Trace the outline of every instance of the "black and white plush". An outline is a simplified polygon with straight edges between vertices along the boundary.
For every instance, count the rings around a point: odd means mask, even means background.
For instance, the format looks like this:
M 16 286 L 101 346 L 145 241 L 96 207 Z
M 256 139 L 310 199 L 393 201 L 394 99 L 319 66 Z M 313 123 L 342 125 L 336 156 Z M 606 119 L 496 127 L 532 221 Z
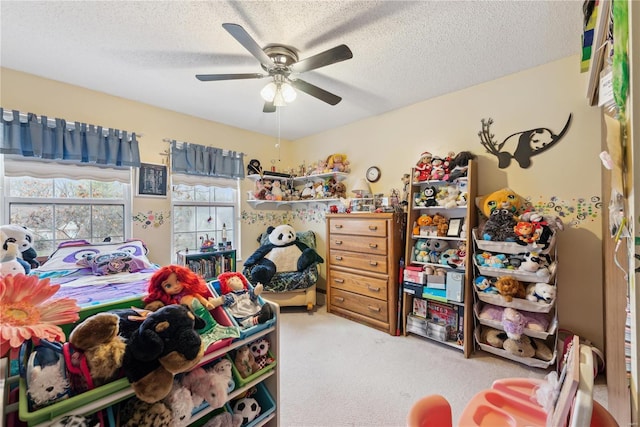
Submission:
M 297 238 L 295 229 L 289 225 L 280 225 L 276 227 L 269 227 L 267 230 L 268 236 L 268 242 L 259 247 L 245 262 L 244 265 L 250 272 L 250 281 L 255 284 L 261 283 L 266 286 L 271 280 L 276 273 L 297 271 L 301 272 L 314 263 L 323 263 L 324 261 L 316 251 L 308 246 Z
M 33 246 L 34 240 L 34 236 L 32 232 L 24 226 L 14 224 L 0 225 L 0 236 L 2 236 L 2 246 L 0 249 L 0 255 L 3 255 L 8 249 L 8 243 L 16 243 L 21 256 L 20 262 L 25 269 L 25 273 L 29 273 L 32 268 L 37 268 L 40 264 L 37 260 L 37 253 Z
M 517 222 L 512 212 L 508 209 L 494 209 L 491 213 L 484 226 L 482 234 L 483 240 L 514 242 L 518 239 L 514 229 Z

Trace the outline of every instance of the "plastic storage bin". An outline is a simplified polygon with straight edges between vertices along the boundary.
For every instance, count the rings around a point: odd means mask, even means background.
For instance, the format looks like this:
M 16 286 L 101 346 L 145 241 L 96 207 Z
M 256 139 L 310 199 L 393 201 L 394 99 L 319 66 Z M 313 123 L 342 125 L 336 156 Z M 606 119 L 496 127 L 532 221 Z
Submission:
M 250 396 L 256 400 L 260 406 L 261 410 L 258 416 L 248 423 L 242 425 L 242 427 L 251 427 L 261 425 L 265 420 L 269 416 L 275 411 L 276 405 L 274 400 L 263 383 L 256 384 L 256 392 Z M 232 401 L 230 404 L 230 408 L 234 407 L 236 401 Z M 232 408 L 231 411 L 233 413 Z
M 234 317 L 229 311 L 227 307 L 223 307 L 234 326 L 240 327 L 240 336 L 237 340 L 241 340 L 251 336 L 274 325 L 276 321 L 275 317 L 264 323 L 255 325 L 251 327 L 247 328 L 242 328 Z M 218 297 L 220 294 L 220 285 L 218 280 L 215 280 L 208 283 L 209 288 L 214 297 Z M 264 299 L 260 296 L 258 296 L 258 300 L 261 305 L 264 305 L 265 303 Z

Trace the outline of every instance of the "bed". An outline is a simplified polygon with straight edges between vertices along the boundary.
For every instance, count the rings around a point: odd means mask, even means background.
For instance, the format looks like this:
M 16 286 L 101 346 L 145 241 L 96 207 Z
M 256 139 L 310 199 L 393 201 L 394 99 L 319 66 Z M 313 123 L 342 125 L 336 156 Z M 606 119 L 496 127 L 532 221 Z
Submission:
M 145 294 L 149 278 L 160 267 L 149 261 L 147 257 L 148 249 L 142 240 L 134 239 L 117 243 L 91 243 L 85 240 L 70 241 L 60 244 L 54 253 L 38 268 L 31 270 L 30 275 L 35 275 L 42 279 L 49 278 L 51 283 L 62 285 L 55 296 L 56 298 L 67 297 L 74 298 L 81 309 L 101 306 L 120 301 L 139 299 Z
M 270 282 L 264 286 L 263 298 L 274 302 L 282 306 L 306 306 L 310 312 L 316 304 L 316 285 L 319 275 L 318 264 L 314 263 L 302 272 L 286 272 L 276 273 Z M 304 231 L 296 233 L 298 239 L 311 248 L 316 249 L 316 239 L 314 231 Z M 257 239 L 260 245 L 268 244 L 268 235 L 265 231 Z M 251 273 L 250 268 L 244 267 L 243 274 L 247 277 L 251 277 Z

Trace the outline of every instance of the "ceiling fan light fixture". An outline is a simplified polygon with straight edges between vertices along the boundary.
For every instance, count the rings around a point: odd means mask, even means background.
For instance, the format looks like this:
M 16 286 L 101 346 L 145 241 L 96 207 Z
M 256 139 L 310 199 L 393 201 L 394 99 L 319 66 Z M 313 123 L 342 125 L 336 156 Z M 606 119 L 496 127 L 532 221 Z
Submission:
M 286 103 L 290 103 L 294 101 L 295 100 L 297 96 L 297 92 L 295 90 L 290 84 L 285 82 L 280 87 L 280 92 L 282 95 L 282 97 Z
M 273 102 L 277 93 L 278 89 L 275 83 L 274 82 L 270 82 L 262 89 L 260 93 L 262 98 L 266 101 L 269 102 Z

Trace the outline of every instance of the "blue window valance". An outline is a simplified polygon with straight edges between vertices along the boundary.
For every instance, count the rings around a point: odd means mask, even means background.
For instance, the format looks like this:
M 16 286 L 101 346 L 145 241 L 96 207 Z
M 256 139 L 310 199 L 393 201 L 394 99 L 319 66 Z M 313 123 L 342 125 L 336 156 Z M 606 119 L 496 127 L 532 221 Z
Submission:
M 243 160 L 244 154 L 240 152 L 224 150 L 219 148 L 205 146 L 172 140 L 171 145 L 172 172 L 191 175 L 198 175 L 231 179 L 244 178 L 244 167 Z
M 82 123 L 69 123 L 62 119 L 50 119 L 45 116 L 38 116 L 32 113 L 22 114 L 15 109 L 5 118 L 4 109 L 0 108 L 0 153 L 50 160 L 56 160 L 82 164 L 92 164 L 117 167 L 136 167 L 140 166 L 139 148 L 135 133 Z

